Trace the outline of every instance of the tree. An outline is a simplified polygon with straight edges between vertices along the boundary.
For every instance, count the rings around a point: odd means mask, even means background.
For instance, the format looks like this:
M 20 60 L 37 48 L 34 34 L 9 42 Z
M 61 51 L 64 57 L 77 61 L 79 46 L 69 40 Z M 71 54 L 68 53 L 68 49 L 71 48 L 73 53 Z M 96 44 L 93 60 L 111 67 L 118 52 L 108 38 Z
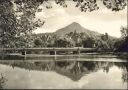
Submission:
M 78 47 L 82 46 L 82 41 L 84 33 L 77 33 L 76 30 L 73 32 L 69 32 L 71 33 L 66 34 L 67 38 L 72 40 L 75 44 L 76 47 Z
M 102 35 L 101 38 L 103 41 L 107 41 L 108 39 L 108 33 L 105 33 L 105 35 Z
M 122 45 L 124 41 L 123 41 L 120 39 L 118 40 L 114 43 L 114 50 L 116 50 Z
M 122 26 L 120 32 L 121 30 L 121 35 L 123 36 L 120 36 L 124 39 L 127 39 L 128 37 L 128 27 L 126 26 L 127 27 Z
M 10 1 L 9 3 L 9 0 L 1 0 L 0 3 L 0 26 L 1 32 L 0 36 L 1 40 L 1 45 L 7 47 L 13 46 L 15 41 L 13 40 L 15 40 L 15 36 L 17 32 L 16 29 L 18 25 L 18 23 L 16 22 L 18 22 L 14 14 L 13 5 Z
M 76 2 L 76 7 L 81 8 L 79 9 L 83 12 L 85 12 L 89 11 L 89 12 L 99 9 L 98 3 L 97 5 L 98 0 L 74 0 L 72 1 Z M 127 1 L 128 0 L 100 0 L 103 4 L 104 5 L 109 9 L 113 10 L 111 11 L 116 11 L 123 10 L 125 8 Z M 65 6 L 65 1 L 67 0 L 56 0 L 57 4 L 59 4 Z
M 65 38 L 62 38 L 55 40 L 54 47 L 73 47 L 74 46 L 72 42 L 65 39 Z
M 42 41 L 39 39 L 35 39 L 34 41 L 35 47 L 41 47 L 42 45 Z
M 106 34 L 101 35 L 99 40 L 97 41 L 97 45 L 99 49 L 106 51 L 113 51 L 116 46 L 117 48 L 117 45 L 115 45 L 115 42 L 117 42 L 117 39 L 108 35 L 108 33 L 104 33 Z
M 84 47 L 89 48 L 93 48 L 95 43 L 95 40 L 94 39 L 89 37 L 90 38 L 86 38 L 88 39 L 82 41 Z
M 40 5 L 38 1 L 37 0 L 33 0 L 33 2 L 26 0 L 1 0 L 0 3 L 0 17 L 1 15 L 0 19 L 1 23 L 0 21 L 0 27 L 2 30 L 2 34 L 0 35 L 2 39 L 1 38 L 1 42 L 2 46 L 7 47 L 15 47 L 20 45 L 22 43 L 24 47 L 29 47 L 30 45 L 31 34 L 33 30 L 37 27 L 41 26 L 43 23 L 39 20 L 34 20 L 35 18 L 35 13 L 38 6 L 39 5 Z M 18 43 L 19 45 L 17 45 Z
M 50 4 L 50 0 L 0 0 L 0 28 L 2 31 L 1 35 L 0 36 L 0 44 L 5 47 L 30 47 L 31 45 L 31 37 L 32 31 L 36 29 L 38 27 L 42 26 L 44 23 L 44 21 L 38 20 L 36 20 L 35 15 L 38 12 L 42 10 L 38 7 L 44 2 L 49 2 Z M 72 1 L 76 2 L 76 7 L 80 8 L 80 10 L 85 12 L 89 11 L 90 12 L 98 9 L 99 7 L 97 3 L 97 0 L 74 0 Z M 126 4 L 126 0 L 101 0 L 105 6 L 113 11 L 117 11 L 122 10 L 125 8 Z M 56 4 L 57 4 L 64 7 L 68 7 L 66 4 L 66 0 L 55 0 Z M 46 5 L 47 10 L 53 7 L 49 5 Z M 21 44 L 22 42 L 22 46 L 20 46 Z
M 123 52 L 128 52 L 128 27 L 123 27 L 122 25 L 121 30 L 121 34 L 122 34 L 121 38 L 122 36 L 121 40 L 115 43 L 116 45 L 118 42 L 119 46 L 118 44 L 116 51 Z

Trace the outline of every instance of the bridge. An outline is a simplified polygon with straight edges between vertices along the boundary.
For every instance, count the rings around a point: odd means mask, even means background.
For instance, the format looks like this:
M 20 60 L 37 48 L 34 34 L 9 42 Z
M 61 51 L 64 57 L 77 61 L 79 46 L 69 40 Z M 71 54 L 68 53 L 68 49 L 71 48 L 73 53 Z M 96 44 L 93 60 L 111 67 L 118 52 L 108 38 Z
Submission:
M 61 51 L 67 51 L 71 52 L 76 51 L 81 51 L 79 52 L 84 51 L 95 51 L 98 49 L 94 48 L 83 48 L 79 47 L 77 48 L 0 48 L 0 51 L 20 51 L 20 52 L 24 51 L 28 52 L 26 51 L 56 51 L 54 52 Z
M 3 56 L 4 54 L 4 52 L 8 52 L 11 53 L 16 52 L 21 53 L 21 54 L 26 56 L 27 52 L 37 52 L 35 53 L 39 52 L 44 51 L 42 52 L 47 52 L 51 55 L 55 55 L 61 52 L 67 53 L 80 54 L 82 52 L 93 52 L 97 50 L 96 48 L 88 48 L 77 47 L 73 48 L 0 48 L 0 52 L 3 52 Z
M 78 51 L 76 50 L 85 51 L 93 51 L 97 49 L 95 48 L 85 48 L 77 47 L 79 48 L 75 47 L 77 48 L 0 48 L 0 52 L 1 50 L 4 51 L 2 50 L 7 51 L 13 51 L 11 50 L 20 51 L 24 51 L 22 50 L 27 51 L 54 51 L 52 50 L 57 51 Z

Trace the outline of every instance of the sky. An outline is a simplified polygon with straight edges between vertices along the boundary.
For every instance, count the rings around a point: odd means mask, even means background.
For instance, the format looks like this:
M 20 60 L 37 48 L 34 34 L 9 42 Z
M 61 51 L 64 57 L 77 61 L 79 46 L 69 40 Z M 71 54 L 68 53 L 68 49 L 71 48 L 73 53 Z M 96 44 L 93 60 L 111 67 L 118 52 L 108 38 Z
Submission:
M 127 11 L 126 7 L 125 9 L 118 12 L 113 12 L 105 7 L 101 2 L 98 2 L 100 9 L 92 12 L 81 12 L 79 8 L 75 7 L 75 2 L 69 1 L 66 2 L 68 6 L 67 8 L 63 8 L 63 7 L 56 4 L 52 1 L 49 3 L 45 3 L 39 6 L 41 7 L 38 8 L 42 8 L 42 12 L 40 12 L 36 13 L 36 18 L 43 20 L 45 20 L 45 24 L 41 27 L 36 30 L 35 29 L 35 33 L 39 33 L 54 32 L 57 30 L 69 25 L 70 24 L 73 22 L 77 22 L 78 23 L 85 28 L 94 31 L 98 31 L 96 32 L 102 33 L 102 34 L 107 32 L 108 34 L 112 36 L 119 37 L 121 36 L 120 29 L 121 26 L 126 26 L 127 24 Z M 52 6 L 52 8 L 50 9 L 46 9 L 45 6 L 47 4 L 51 4 Z

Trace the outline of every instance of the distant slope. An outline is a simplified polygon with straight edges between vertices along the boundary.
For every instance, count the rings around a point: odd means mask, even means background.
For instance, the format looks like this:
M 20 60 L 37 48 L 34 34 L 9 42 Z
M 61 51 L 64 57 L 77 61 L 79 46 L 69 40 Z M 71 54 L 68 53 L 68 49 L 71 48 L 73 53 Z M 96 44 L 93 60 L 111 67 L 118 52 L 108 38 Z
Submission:
M 84 32 L 84 33 L 88 35 L 86 36 L 90 36 L 95 35 L 93 36 L 97 35 L 95 36 L 99 35 L 97 36 L 101 35 L 97 32 L 96 32 L 86 29 L 79 24 L 75 22 L 74 22 L 69 25 L 63 28 L 56 31 L 55 34 L 60 35 L 58 36 L 64 35 L 68 33 L 76 31 L 78 33 Z

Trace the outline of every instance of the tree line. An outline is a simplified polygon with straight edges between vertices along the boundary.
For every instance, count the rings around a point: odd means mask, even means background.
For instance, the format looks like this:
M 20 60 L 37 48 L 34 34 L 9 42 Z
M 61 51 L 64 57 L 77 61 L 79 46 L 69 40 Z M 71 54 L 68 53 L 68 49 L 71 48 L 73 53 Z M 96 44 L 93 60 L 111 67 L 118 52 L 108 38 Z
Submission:
M 128 52 L 128 27 L 126 26 L 122 26 L 121 29 L 121 38 L 117 40 L 119 41 L 115 42 L 115 46 L 116 50 L 114 51 L 121 52 Z
M 50 33 L 48 34 L 33 35 L 33 47 L 59 47 L 63 48 L 64 46 L 64 48 L 71 47 L 76 47 L 91 48 L 98 48 L 100 50 L 113 50 L 114 48 L 114 43 L 115 43 L 117 39 L 109 36 L 107 33 L 95 36 L 95 37 L 91 35 L 90 36 L 86 36 L 88 35 L 84 32 L 78 33 L 75 31 L 73 32 L 68 33 L 63 36 L 59 36 L 55 34 L 51 33 L 53 34 Z

